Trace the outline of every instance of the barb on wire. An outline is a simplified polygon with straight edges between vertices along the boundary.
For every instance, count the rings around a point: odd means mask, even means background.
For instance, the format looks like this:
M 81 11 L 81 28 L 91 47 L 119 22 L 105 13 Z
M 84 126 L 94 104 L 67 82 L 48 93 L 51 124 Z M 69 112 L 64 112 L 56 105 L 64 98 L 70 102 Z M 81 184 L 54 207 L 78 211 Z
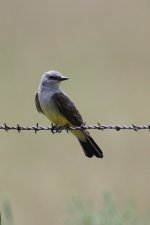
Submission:
M 39 125 L 38 122 L 36 125 L 30 126 L 22 126 L 18 124 L 14 126 L 10 126 L 5 123 L 2 125 L 0 125 L 0 130 L 2 130 L 7 131 L 7 132 L 11 130 L 15 130 L 19 133 L 22 131 L 33 131 L 36 133 L 39 131 L 50 131 L 54 134 L 56 133 L 60 133 L 65 130 L 66 131 L 68 132 L 70 130 L 79 130 L 92 129 L 96 129 L 101 131 L 108 130 L 114 130 L 118 131 L 123 130 L 134 130 L 132 131 L 146 130 L 150 131 L 150 125 L 133 125 L 135 124 L 129 125 L 102 125 L 99 123 L 98 123 L 95 125 L 86 125 L 84 124 L 80 126 L 74 127 L 70 127 L 69 125 L 65 126 L 58 126 L 51 124 L 51 126 L 44 127 Z

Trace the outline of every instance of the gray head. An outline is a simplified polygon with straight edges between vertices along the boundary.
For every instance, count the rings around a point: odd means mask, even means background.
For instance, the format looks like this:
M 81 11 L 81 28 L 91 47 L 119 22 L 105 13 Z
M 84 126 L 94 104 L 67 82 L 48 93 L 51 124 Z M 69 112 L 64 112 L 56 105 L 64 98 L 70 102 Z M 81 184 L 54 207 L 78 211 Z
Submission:
M 54 70 L 46 72 L 45 72 L 42 77 L 41 80 L 40 86 L 48 87 L 55 86 L 59 86 L 61 81 L 67 80 L 68 78 L 64 76 L 59 72 Z

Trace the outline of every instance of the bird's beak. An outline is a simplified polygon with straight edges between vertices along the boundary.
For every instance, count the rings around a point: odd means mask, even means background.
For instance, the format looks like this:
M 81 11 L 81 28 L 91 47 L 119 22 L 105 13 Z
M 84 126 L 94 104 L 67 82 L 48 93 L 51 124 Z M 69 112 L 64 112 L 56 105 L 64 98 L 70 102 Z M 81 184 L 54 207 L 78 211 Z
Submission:
M 63 76 L 61 76 L 60 80 L 62 81 L 67 80 L 70 78 Z

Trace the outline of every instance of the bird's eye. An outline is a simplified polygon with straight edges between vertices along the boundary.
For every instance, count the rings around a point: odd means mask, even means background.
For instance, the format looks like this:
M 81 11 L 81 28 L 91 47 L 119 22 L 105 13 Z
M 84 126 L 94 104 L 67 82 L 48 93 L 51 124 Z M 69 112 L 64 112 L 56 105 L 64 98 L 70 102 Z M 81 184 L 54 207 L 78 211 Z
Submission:
M 50 78 L 48 79 L 52 80 L 56 80 L 56 76 L 54 75 L 52 75 L 48 77 Z
M 48 76 L 48 78 L 49 80 L 54 79 L 54 76 L 52 75 L 50 76 Z

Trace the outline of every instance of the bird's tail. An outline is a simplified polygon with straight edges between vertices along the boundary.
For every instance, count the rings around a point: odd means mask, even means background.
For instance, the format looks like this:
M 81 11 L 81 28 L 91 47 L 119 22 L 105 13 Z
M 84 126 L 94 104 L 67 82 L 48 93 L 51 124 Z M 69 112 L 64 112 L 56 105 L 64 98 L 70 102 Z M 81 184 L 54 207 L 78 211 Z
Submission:
M 84 135 L 85 133 L 85 139 L 84 141 L 79 139 L 78 137 L 78 139 L 80 144 L 83 149 L 86 156 L 90 158 L 94 156 L 96 156 L 98 158 L 103 158 L 103 153 L 99 146 L 98 146 L 89 134 L 90 133 L 85 132 Z

